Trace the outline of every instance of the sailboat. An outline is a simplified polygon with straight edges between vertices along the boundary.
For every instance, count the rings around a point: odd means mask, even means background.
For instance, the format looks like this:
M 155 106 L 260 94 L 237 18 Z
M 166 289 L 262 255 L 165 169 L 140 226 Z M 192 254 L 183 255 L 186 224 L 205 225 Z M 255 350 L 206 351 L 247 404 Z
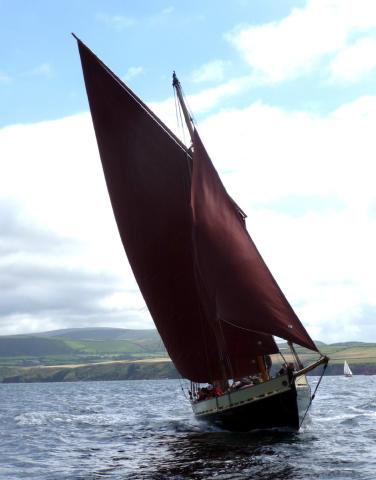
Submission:
M 321 354 L 288 302 L 262 258 L 246 229 L 244 213 L 227 192 L 207 153 L 185 104 L 179 80 L 174 74 L 173 82 L 191 137 L 192 145 L 188 147 L 149 109 L 147 105 L 74 35 L 77 40 L 94 129 L 112 207 L 124 248 L 141 292 L 170 357 L 181 376 L 189 381 L 189 398 L 196 418 L 208 421 L 228 430 L 239 431 L 278 427 L 298 429 L 312 399 L 310 389 L 305 374 L 322 364 L 326 366 L 328 358 Z M 271 376 L 270 359 L 280 352 L 274 336 L 287 340 L 291 353 L 285 360 L 278 375 Z M 304 368 L 293 344 L 304 347 L 318 354 L 318 360 Z
M 346 360 L 344 362 L 344 376 L 347 377 L 352 377 L 352 375 L 353 375 L 351 370 Z

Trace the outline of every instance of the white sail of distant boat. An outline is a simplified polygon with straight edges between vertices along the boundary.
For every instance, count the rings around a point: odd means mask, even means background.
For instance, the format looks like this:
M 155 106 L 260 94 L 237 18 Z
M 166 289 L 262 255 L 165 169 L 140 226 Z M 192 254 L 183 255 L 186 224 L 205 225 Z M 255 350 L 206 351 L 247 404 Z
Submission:
M 344 375 L 347 377 L 352 377 L 352 375 L 353 375 L 351 370 L 346 360 L 344 362 Z

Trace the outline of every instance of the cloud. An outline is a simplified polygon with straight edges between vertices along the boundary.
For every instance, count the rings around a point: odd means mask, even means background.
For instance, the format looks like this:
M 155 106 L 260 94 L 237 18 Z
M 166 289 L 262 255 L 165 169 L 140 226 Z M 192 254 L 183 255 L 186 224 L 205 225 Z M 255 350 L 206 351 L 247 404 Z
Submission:
M 7 84 L 11 82 L 11 80 L 10 76 L 5 73 L 1 71 L 0 72 L 0 83 Z
M 0 301 L 0 315 L 5 316 L 12 314 L 27 314 L 42 315 L 47 312 L 59 312 L 60 316 L 65 316 L 72 312 L 79 312 L 83 315 L 89 316 L 100 311 L 99 307 L 101 298 L 112 291 L 115 281 L 114 277 L 103 274 L 95 276 L 89 273 L 55 264 L 53 268 L 40 262 L 31 262 L 24 258 L 22 263 L 11 263 L 7 265 L 5 280 L 8 287 L 2 290 L 4 294 Z
M 122 78 L 122 80 L 126 82 L 139 75 L 143 73 L 144 71 L 143 67 L 139 66 L 130 66 L 127 71 Z
M 78 240 L 61 236 L 40 226 L 21 210 L 23 206 L 4 200 L 0 202 L 1 226 L 0 254 L 0 282 L 2 294 L 0 301 L 0 324 L 3 331 L 17 331 L 20 325 L 13 324 L 13 330 L 11 322 L 15 317 L 26 316 L 35 320 L 31 323 L 38 324 L 38 329 L 44 329 L 43 320 L 48 317 L 50 322 L 58 324 L 66 322 L 72 323 L 72 316 L 88 323 L 92 317 L 105 318 L 113 322 L 113 315 L 119 316 L 116 309 L 106 303 L 121 284 L 121 278 L 115 273 L 91 269 L 89 263 L 82 265 L 82 259 L 85 255 L 85 243 Z M 125 292 L 125 297 L 130 295 Z
M 123 15 L 111 15 L 100 13 L 102 14 L 97 14 L 97 18 L 104 23 L 109 27 L 117 31 L 121 31 L 129 28 L 134 26 L 137 22 L 135 18 Z
M 323 213 L 342 210 L 346 206 L 344 202 L 333 196 L 325 195 L 308 195 L 304 194 L 298 195 L 290 194 L 286 196 L 282 196 L 275 200 L 268 203 L 260 204 L 256 205 L 257 208 L 266 208 L 286 215 L 300 217 L 298 216 L 303 216 L 309 213 Z
M 165 24 L 167 22 L 171 22 L 171 18 L 174 14 L 175 13 L 175 9 L 173 6 L 169 6 L 161 10 L 144 18 L 143 20 L 146 24 L 147 25 L 151 27 L 160 26 L 161 24 Z
M 176 9 L 172 6 L 169 6 L 162 10 L 161 14 L 164 15 L 168 15 L 172 14 L 175 10 Z
M 211 156 L 230 194 L 249 216 L 247 220 L 248 229 L 279 284 L 314 338 L 329 341 L 357 339 L 368 340 L 367 329 L 362 327 L 365 320 L 359 312 L 375 308 L 376 289 L 373 276 L 376 266 L 374 247 L 376 243 L 376 218 L 372 214 L 376 199 L 376 192 L 374 188 L 376 150 L 373 129 L 376 119 L 376 97 L 362 97 L 325 115 L 320 115 L 304 112 L 291 112 L 258 102 L 241 109 L 222 111 L 205 119 L 199 128 Z
M 2 294 L 0 301 L 0 326 L 4 333 L 39 331 L 58 327 L 99 325 L 129 327 L 151 327 L 151 320 L 128 264 L 119 238 L 105 186 L 90 118 L 87 113 L 55 121 L 26 125 L 14 125 L 0 130 L 1 159 L 0 200 L 0 283 Z
M 224 76 L 224 72 L 227 62 L 220 60 L 214 60 L 202 66 L 193 72 L 191 76 L 194 83 L 211 82 L 218 82 L 223 80 Z
M 373 124 L 376 120 L 376 97 L 366 95 L 323 116 L 312 113 L 297 111 L 290 112 L 257 101 L 242 109 L 224 110 L 206 119 L 201 126 L 202 136 L 206 139 L 209 150 L 230 182 L 234 177 L 241 191 L 247 191 L 247 202 L 252 199 L 256 202 L 271 201 L 287 195 L 309 195 L 332 196 L 342 202 L 362 205 L 367 204 L 375 196 L 372 184 L 372 176 L 363 174 L 366 172 L 373 173 L 375 153 L 372 140 Z M 238 168 L 250 170 L 238 177 Z M 230 130 L 232 139 L 225 142 L 217 140 L 229 137 Z
M 203 90 L 196 94 L 189 95 L 187 99 L 191 107 L 193 112 L 200 113 L 205 113 L 218 106 L 220 102 L 227 98 L 238 95 L 251 87 L 253 83 L 252 77 L 248 76 L 239 77 L 231 79 L 217 86 Z
M 248 229 L 281 287 L 312 335 L 324 341 L 368 339 L 366 325 L 375 309 L 376 218 L 373 213 L 376 203 L 374 126 L 376 122 L 376 96 L 363 96 L 324 115 L 298 111 L 289 111 L 258 101 L 237 109 L 224 109 L 205 118 L 199 125 L 200 133 L 230 194 L 248 214 Z M 1 227 L 4 232 L 0 245 L 1 254 L 0 282 L 3 292 L 1 325 L 6 333 L 90 325 L 136 327 L 150 327 L 152 323 L 125 257 L 114 220 L 101 168 L 90 118 L 87 113 L 54 121 L 28 125 L 15 125 L 0 130 L 0 156 Z M 234 94 L 249 84 L 245 81 L 231 88 L 213 89 L 213 101 Z M 175 124 L 174 103 L 170 100 L 154 105 L 155 110 L 171 108 L 169 125 Z
M 244 76 L 237 78 L 231 79 L 219 85 L 202 90 L 195 94 L 188 95 L 185 99 L 189 109 L 196 115 L 207 113 L 219 106 L 222 101 L 228 98 L 239 95 L 249 89 L 253 84 L 253 76 Z M 181 129 L 176 126 L 175 101 L 173 97 L 160 102 L 150 102 L 149 106 L 176 134 L 181 136 Z
M 55 234 L 42 226 L 36 224 L 23 210 L 23 206 L 19 204 L 14 200 L 0 197 L 0 229 L 1 233 L 0 242 L 0 252 L 2 260 L 0 262 L 5 260 L 9 254 L 16 255 L 34 253 L 40 251 L 40 253 L 48 254 L 48 252 L 57 253 L 58 251 L 71 250 L 76 246 L 76 242 L 69 238 L 66 238 Z
M 40 64 L 31 69 L 18 74 L 17 77 L 52 77 L 53 70 L 50 64 L 46 62 L 41 64 Z M 7 84 L 11 83 L 12 79 L 10 76 L 5 73 L 0 71 L 0 84 Z
M 50 77 L 52 73 L 52 69 L 49 63 L 42 63 L 26 73 L 26 75 L 35 76 L 41 76 Z
M 332 83 L 342 82 L 351 83 L 355 82 L 361 79 L 366 75 L 375 70 L 376 66 L 376 36 L 374 37 L 367 37 L 361 38 L 351 45 L 341 50 L 333 60 L 329 66 L 329 81 Z
M 347 49 L 358 33 L 365 32 L 375 34 L 376 22 L 376 4 L 371 0 L 360 0 L 356 2 L 349 0 L 309 0 L 303 8 L 294 8 L 288 16 L 280 20 L 257 26 L 240 26 L 225 36 L 229 42 L 237 48 L 251 68 L 260 83 L 275 83 L 296 78 L 312 71 L 322 61 L 333 60 L 337 54 L 341 55 L 342 50 Z

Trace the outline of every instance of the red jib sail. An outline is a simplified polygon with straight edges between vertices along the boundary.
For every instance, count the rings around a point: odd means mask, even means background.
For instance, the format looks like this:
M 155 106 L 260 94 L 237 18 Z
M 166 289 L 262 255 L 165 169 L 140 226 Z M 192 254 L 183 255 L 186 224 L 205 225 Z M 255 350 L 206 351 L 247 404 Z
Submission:
M 216 195 L 220 196 L 220 205 L 225 205 L 228 197 L 200 142 L 196 138 L 192 182 L 190 168 L 192 161 L 186 148 L 131 90 L 122 83 L 79 39 L 78 44 L 91 113 L 106 181 L 119 232 L 129 261 L 145 301 L 171 358 L 181 375 L 194 381 L 205 382 L 226 378 L 243 376 L 257 371 L 255 357 L 279 351 L 271 335 L 277 335 L 312 349 L 316 348 L 274 281 L 245 230 L 246 240 L 238 239 L 232 244 L 228 237 L 229 231 L 209 231 Z M 240 246 L 248 251 L 244 269 L 233 268 L 217 258 L 226 246 Z M 215 214 L 215 230 L 231 215 L 226 211 L 222 220 Z M 209 248 L 210 239 L 217 235 L 222 247 L 218 243 Z M 238 265 L 238 259 L 244 253 L 234 252 L 234 263 Z M 231 222 L 239 221 L 235 212 Z M 228 288 L 232 293 L 221 298 Z M 229 278 L 217 279 L 222 273 Z M 201 194 L 204 202 L 199 208 Z M 214 183 L 208 190 L 206 184 Z M 246 290 L 257 286 L 255 291 Z M 215 176 L 217 183 L 211 181 Z

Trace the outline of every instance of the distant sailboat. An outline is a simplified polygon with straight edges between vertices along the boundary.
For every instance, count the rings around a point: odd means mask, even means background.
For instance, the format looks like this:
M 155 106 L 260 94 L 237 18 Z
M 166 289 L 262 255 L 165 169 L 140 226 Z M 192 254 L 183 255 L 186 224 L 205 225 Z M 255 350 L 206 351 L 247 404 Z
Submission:
M 189 394 L 193 411 L 196 416 L 231 430 L 245 431 L 257 428 L 282 427 L 299 428 L 312 399 L 305 375 L 319 365 L 326 365 L 329 359 L 322 355 L 291 307 L 257 250 L 245 227 L 245 215 L 227 193 L 202 143 L 185 105 L 179 81 L 174 74 L 173 82 L 192 140 L 192 146 L 188 149 L 126 85 L 77 38 L 91 112 L 106 181 L 119 231 L 130 263 L 149 310 L 171 358 L 181 375 L 191 381 Z M 293 362 L 284 358 L 285 366 L 274 379 L 269 375 L 270 355 L 280 352 L 274 336 L 287 339 Z M 319 354 L 319 360 L 304 368 L 293 346 L 293 342 Z
M 352 377 L 352 375 L 353 375 L 351 370 L 346 360 L 344 362 L 344 375 L 347 377 Z

